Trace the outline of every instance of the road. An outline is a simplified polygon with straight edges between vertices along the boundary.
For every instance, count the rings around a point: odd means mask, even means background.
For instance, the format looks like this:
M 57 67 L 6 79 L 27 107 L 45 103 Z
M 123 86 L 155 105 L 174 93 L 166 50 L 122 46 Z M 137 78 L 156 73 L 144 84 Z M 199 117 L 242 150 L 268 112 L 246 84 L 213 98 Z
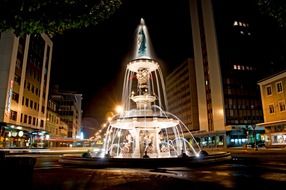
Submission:
M 46 157 L 40 156 L 37 161 L 33 176 L 33 182 L 32 189 L 36 190 L 61 189 L 67 190 L 78 189 L 91 189 L 95 190 L 118 189 L 126 190 L 132 189 L 141 190 L 146 189 L 150 190 L 171 189 L 200 189 L 248 189 L 252 188 L 255 189 L 270 190 L 280 189 L 286 187 L 286 162 L 280 161 L 269 161 L 256 163 L 252 160 L 235 160 L 229 163 L 215 164 L 205 166 L 191 167 L 193 168 L 180 167 L 148 169 L 108 168 L 99 169 L 77 168 L 62 167 L 57 161 L 57 157 Z
M 25 188 L 35 190 L 51 190 L 49 189 L 70 190 L 84 189 L 93 190 L 132 190 L 141 190 L 180 189 L 189 189 L 194 190 L 215 189 L 238 189 L 242 190 L 247 189 L 272 190 L 285 189 L 286 185 L 286 158 L 285 149 L 282 154 L 277 151 L 260 151 L 240 150 L 239 153 L 236 149 L 233 153 L 235 157 L 232 162 L 193 167 L 189 168 L 185 167 L 159 168 L 154 169 L 118 168 L 104 168 L 100 169 L 80 168 L 64 167 L 57 162 L 62 154 L 21 154 L 12 156 L 25 156 L 37 158 L 35 166 L 31 177 L 27 176 L 24 180 L 13 179 L 15 172 L 20 173 L 20 176 L 26 175 L 24 171 L 11 171 L 6 174 L 12 177 L 10 181 L 10 177 L 4 178 L 12 185 L 11 189 Z M 25 180 L 32 178 L 30 181 Z

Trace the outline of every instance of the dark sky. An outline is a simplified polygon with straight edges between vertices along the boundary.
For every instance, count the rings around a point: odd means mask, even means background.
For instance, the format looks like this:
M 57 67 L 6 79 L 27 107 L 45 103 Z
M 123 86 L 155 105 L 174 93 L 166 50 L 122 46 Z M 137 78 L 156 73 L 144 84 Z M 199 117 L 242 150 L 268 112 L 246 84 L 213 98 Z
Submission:
M 56 36 L 54 42 L 54 53 L 51 79 L 53 84 L 58 84 L 60 89 L 76 91 L 83 94 L 83 115 L 100 119 L 104 115 L 106 111 L 112 111 L 114 104 L 118 103 L 121 98 L 121 91 L 124 72 L 129 59 L 129 54 L 132 49 L 135 31 L 140 22 L 140 18 L 144 18 L 146 24 L 148 29 L 152 44 L 164 73 L 173 68 L 175 64 L 181 63 L 185 58 L 192 55 L 192 41 L 187 0 L 173 0 L 169 1 L 163 0 L 125 0 L 125 2 L 115 14 L 115 15 L 94 27 L 73 31 L 67 32 L 63 35 Z
M 131 57 L 129 55 L 132 50 L 132 46 L 135 36 L 135 32 L 141 18 L 144 18 L 150 35 L 152 45 L 161 67 L 165 76 L 170 71 L 177 65 L 182 63 L 188 57 L 193 57 L 191 25 L 189 15 L 188 6 L 188 0 L 124 0 L 124 4 L 119 9 L 112 17 L 94 27 L 67 32 L 63 35 L 56 36 L 54 40 L 54 50 L 51 79 L 52 84 L 58 84 L 60 89 L 67 90 L 76 91 L 83 94 L 83 116 L 95 118 L 100 122 L 105 116 L 106 112 L 113 111 L 114 105 L 120 103 L 122 84 L 126 66 Z M 248 3 L 254 1 L 242 0 L 215 0 L 216 4 L 216 15 L 218 19 L 217 26 L 221 30 L 218 34 L 218 39 L 221 39 L 220 50 L 224 48 L 229 49 L 228 43 L 233 44 L 232 40 L 227 38 L 232 28 L 232 16 L 236 16 L 243 12 L 249 16 L 253 16 L 253 22 L 261 33 L 262 35 L 255 34 L 259 48 L 251 50 L 251 54 L 257 51 L 257 57 L 266 60 L 263 56 L 269 54 L 271 49 L 275 54 L 281 47 L 277 45 L 279 41 L 278 37 L 273 40 L 273 35 L 274 27 L 269 27 L 264 25 L 265 19 L 259 21 L 255 16 L 256 12 L 250 9 L 246 4 L 239 6 L 234 3 Z

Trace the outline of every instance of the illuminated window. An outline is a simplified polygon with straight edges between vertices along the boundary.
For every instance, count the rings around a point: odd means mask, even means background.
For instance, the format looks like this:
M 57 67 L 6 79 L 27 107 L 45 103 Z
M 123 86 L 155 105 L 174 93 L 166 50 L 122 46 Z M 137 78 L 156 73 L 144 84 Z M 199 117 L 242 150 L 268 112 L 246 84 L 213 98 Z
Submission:
M 237 70 L 237 65 L 233 65 L 234 70 Z
M 276 85 L 277 93 L 282 93 L 283 92 L 283 88 L 281 80 L 280 82 L 277 82 Z
M 286 111 L 285 101 L 281 101 L 277 104 L 279 105 L 279 109 L 281 112 Z
M 272 95 L 272 85 L 271 87 L 270 85 L 266 87 L 266 93 L 268 96 Z
M 10 119 L 16 121 L 17 119 L 17 112 L 12 110 L 10 112 Z
M 19 94 L 13 91 L 12 94 L 12 99 L 16 101 L 18 104 L 19 98 Z

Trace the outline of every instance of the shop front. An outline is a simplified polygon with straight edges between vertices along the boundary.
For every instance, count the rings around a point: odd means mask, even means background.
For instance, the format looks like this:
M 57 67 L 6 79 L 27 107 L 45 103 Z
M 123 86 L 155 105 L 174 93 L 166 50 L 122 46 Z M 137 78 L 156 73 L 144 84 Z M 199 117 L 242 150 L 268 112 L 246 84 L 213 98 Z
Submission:
M 29 130 L 26 129 L 21 126 L 17 126 L 4 123 L 0 123 L 0 148 L 25 148 L 29 147 L 30 138 L 30 134 Z
M 264 126 L 265 130 L 265 136 L 266 134 L 265 142 L 265 146 L 268 147 L 286 147 L 286 120 L 278 120 L 280 121 L 268 122 L 267 122 L 259 124 L 257 125 Z

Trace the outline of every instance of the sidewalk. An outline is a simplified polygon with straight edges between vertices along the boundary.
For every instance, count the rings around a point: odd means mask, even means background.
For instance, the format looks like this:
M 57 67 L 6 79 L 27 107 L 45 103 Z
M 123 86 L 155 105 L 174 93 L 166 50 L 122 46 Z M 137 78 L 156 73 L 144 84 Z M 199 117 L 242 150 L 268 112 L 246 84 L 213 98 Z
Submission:
M 286 148 L 244 148 L 238 147 L 240 148 L 234 148 L 214 149 L 204 149 L 209 152 L 223 151 L 231 153 L 232 158 L 235 159 L 244 159 L 260 161 L 286 161 Z
M 7 154 L 5 155 L 22 154 L 60 154 L 65 154 L 82 153 L 86 152 L 89 150 L 93 149 L 93 147 L 56 147 L 52 148 L 30 148 L 32 149 L 27 148 L 23 149 L 22 148 L 16 149 L 18 148 L 4 149 L 0 149 L 0 152 L 4 152 Z

